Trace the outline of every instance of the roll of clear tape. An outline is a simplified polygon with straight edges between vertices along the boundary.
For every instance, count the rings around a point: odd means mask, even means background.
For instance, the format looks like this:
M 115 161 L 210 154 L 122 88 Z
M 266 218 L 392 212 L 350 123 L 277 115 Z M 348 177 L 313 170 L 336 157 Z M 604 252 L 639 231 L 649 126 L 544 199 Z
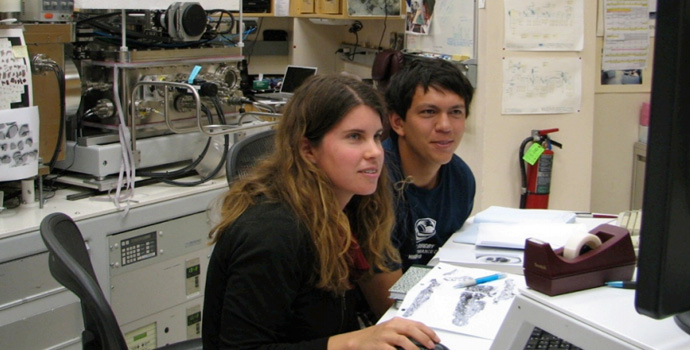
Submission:
M 576 233 L 570 236 L 564 245 L 563 256 L 566 259 L 573 259 L 577 257 L 582 253 L 584 248 L 595 249 L 602 245 L 601 241 L 598 236 L 585 232 L 579 232 L 581 233 Z

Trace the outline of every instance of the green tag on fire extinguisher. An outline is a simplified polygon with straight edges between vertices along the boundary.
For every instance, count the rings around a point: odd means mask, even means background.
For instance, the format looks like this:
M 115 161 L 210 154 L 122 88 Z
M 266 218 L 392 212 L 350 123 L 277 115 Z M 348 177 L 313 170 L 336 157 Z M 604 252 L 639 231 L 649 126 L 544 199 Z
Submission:
M 523 160 L 527 162 L 528 164 L 533 165 L 535 164 L 541 155 L 545 150 L 544 148 L 541 144 L 537 143 L 533 143 L 529 148 L 525 154 L 523 156 Z

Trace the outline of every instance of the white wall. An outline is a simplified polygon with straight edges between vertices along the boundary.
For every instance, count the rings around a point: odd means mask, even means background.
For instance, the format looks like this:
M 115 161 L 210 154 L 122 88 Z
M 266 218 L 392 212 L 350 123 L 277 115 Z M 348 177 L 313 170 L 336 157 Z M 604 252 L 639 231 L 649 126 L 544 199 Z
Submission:
M 464 137 L 458 153 L 471 167 L 477 179 L 478 190 L 475 205 L 475 212 L 493 205 L 515 207 L 519 206 L 520 180 L 518 154 L 520 142 L 529 135 L 532 129 L 560 128 L 559 132 L 552 134 L 553 139 L 562 143 L 563 149 L 555 149 L 554 168 L 549 208 L 616 213 L 629 208 L 632 165 L 632 145 L 637 139 L 637 124 L 640 104 L 648 100 L 648 93 L 598 93 L 596 85 L 599 78 L 597 39 L 596 34 L 597 2 L 584 1 L 585 27 L 585 48 L 579 52 L 508 52 L 503 49 L 503 1 L 486 1 L 486 7 L 478 11 L 478 86 Z M 578 113 L 550 115 L 501 115 L 502 61 L 506 55 L 517 57 L 580 57 L 583 67 L 581 108 Z M 347 32 L 348 26 L 331 26 L 315 24 L 306 19 L 281 18 L 288 23 L 291 51 L 283 65 L 289 63 L 318 66 L 322 73 L 347 71 L 363 78 L 370 78 L 370 67 L 341 60 L 334 53 L 342 42 L 354 42 L 354 35 Z M 364 28 L 360 33 L 360 45 L 366 42 L 371 46 L 377 46 L 383 29 L 383 20 L 364 20 Z M 405 23 L 399 19 L 388 19 L 382 46 L 387 48 L 390 31 L 402 31 Z M 255 57 L 249 71 L 269 69 L 271 62 L 262 67 L 262 59 Z
M 647 68 L 642 73 L 643 84 L 639 86 L 630 85 L 604 86 L 598 85 L 595 97 L 595 119 L 593 165 L 592 195 L 591 208 L 592 212 L 616 213 L 626 210 L 641 208 L 631 206 L 633 159 L 633 148 L 639 137 L 638 129 L 640 110 L 643 102 L 649 102 L 652 76 L 651 68 L 653 63 L 653 49 L 654 41 L 652 37 L 650 45 Z M 597 43 L 600 48 L 603 39 L 599 36 Z
M 469 162 L 478 180 L 478 189 L 475 210 L 481 210 L 492 205 L 515 207 L 519 206 L 520 186 L 520 174 L 518 156 L 520 143 L 535 129 L 560 128 L 559 132 L 552 134 L 553 139 L 563 144 L 563 149 L 555 149 L 554 166 L 549 207 L 553 209 L 589 210 L 590 204 L 592 165 L 594 102 L 596 2 L 584 1 L 585 27 L 585 38 L 584 49 L 580 52 L 509 52 L 503 49 L 504 9 L 502 0 L 486 2 L 486 8 L 479 10 L 478 21 L 478 87 L 471 118 L 475 122 L 470 125 L 470 137 L 464 140 L 458 153 Z M 582 101 L 579 113 L 548 115 L 502 115 L 502 64 L 504 56 L 519 57 L 579 57 L 582 61 L 583 72 L 582 81 Z

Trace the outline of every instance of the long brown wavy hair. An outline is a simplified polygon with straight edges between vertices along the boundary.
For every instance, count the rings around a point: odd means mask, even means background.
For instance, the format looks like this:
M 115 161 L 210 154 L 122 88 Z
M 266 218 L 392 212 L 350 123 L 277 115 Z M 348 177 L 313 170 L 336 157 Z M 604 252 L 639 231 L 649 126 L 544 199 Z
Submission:
M 355 195 L 343 211 L 333 191 L 329 178 L 300 152 L 299 143 L 306 138 L 313 146 L 318 146 L 326 133 L 354 108 L 361 105 L 369 106 L 379 114 L 381 121 L 385 123 L 386 109 L 382 97 L 370 86 L 354 78 L 341 75 L 317 75 L 306 81 L 295 93 L 284 109 L 282 118 L 278 124 L 274 152 L 256 165 L 250 174 L 234 182 L 221 200 L 219 211 L 220 221 L 208 235 L 214 244 L 223 232 L 249 207 L 262 197 L 271 202 L 283 203 L 290 207 L 311 234 L 318 261 L 314 269 L 317 276 L 316 287 L 341 294 L 352 287 L 349 265 L 353 263 L 347 251 L 358 242 L 369 264 L 383 271 L 391 271 L 388 267 L 391 261 L 399 262 L 400 258 L 390 239 L 394 218 L 389 180 L 384 165 L 375 193 L 365 196 Z

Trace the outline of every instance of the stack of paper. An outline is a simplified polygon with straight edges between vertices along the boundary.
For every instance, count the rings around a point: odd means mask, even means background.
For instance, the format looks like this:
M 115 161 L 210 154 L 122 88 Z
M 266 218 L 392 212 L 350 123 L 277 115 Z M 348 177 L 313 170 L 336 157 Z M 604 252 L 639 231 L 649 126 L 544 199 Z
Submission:
M 520 209 L 496 206 L 492 206 L 474 216 L 474 223 L 497 223 L 514 224 L 537 223 L 574 223 L 577 216 L 575 212 L 569 211 L 542 209 Z
M 553 250 L 564 246 L 569 237 L 576 233 L 587 233 L 586 225 L 582 224 L 548 223 L 530 224 L 511 224 L 489 223 L 481 223 L 478 228 L 478 232 L 476 240 L 476 246 L 501 248 L 520 249 L 524 249 L 526 239 L 531 238 L 535 238 L 550 244 Z
M 586 227 L 573 224 L 577 216 L 575 212 L 569 211 L 541 209 L 520 209 L 492 206 L 475 215 L 471 223 L 467 223 L 458 233 L 453 236 L 453 242 L 475 244 L 479 246 L 503 248 L 514 248 L 523 249 L 525 239 L 531 237 L 538 238 L 551 244 L 553 248 L 562 246 L 573 231 L 587 231 Z
M 415 285 L 431 270 L 432 266 L 422 265 L 414 265 L 409 268 L 393 286 L 389 289 L 390 295 L 389 299 L 399 300 L 403 300 L 408 291 Z

